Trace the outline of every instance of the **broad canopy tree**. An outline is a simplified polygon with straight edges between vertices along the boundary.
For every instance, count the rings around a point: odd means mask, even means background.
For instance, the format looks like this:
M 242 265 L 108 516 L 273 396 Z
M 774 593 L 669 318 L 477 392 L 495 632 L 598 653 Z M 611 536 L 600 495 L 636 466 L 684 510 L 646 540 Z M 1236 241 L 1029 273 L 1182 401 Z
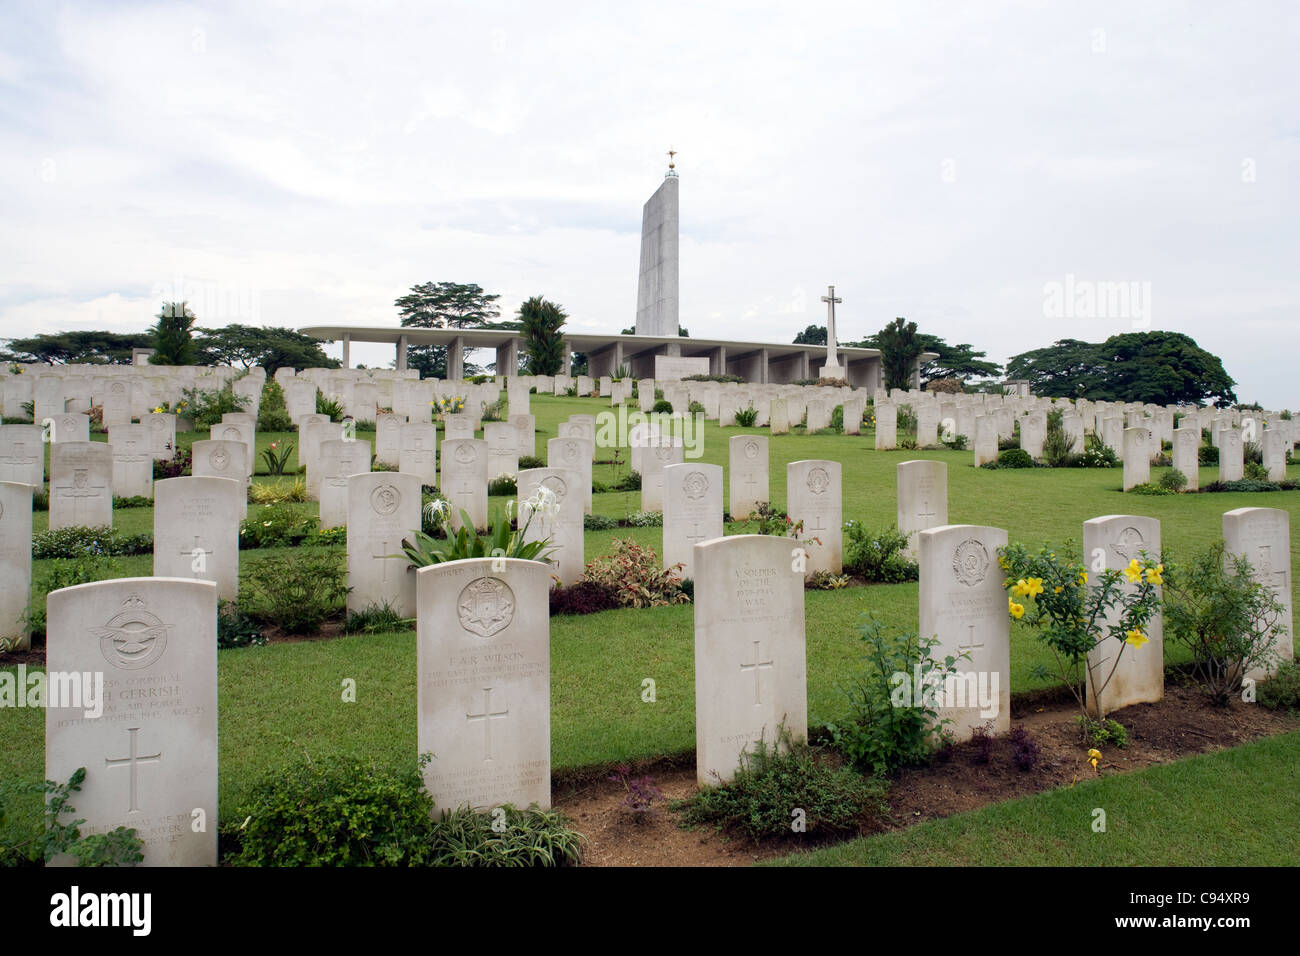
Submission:
M 152 348 L 153 338 L 151 332 L 131 333 L 116 333 L 105 331 L 73 331 L 67 332 L 38 334 L 32 337 L 5 339 L 5 348 L 0 351 L 0 360 L 12 362 L 56 364 L 131 364 L 134 349 Z
M 201 364 L 238 366 L 246 369 L 261 365 L 270 375 L 283 366 L 299 369 L 314 367 L 338 368 L 341 363 L 325 354 L 319 341 L 290 329 L 279 327 L 260 327 L 232 324 L 218 329 L 199 329 L 198 348 Z
M 448 282 L 428 282 L 422 285 L 411 286 L 410 293 L 394 301 L 401 317 L 400 324 L 404 327 L 433 328 L 494 328 L 501 312 L 495 304 L 500 295 L 486 293 L 479 285 Z M 419 369 L 423 378 L 447 378 L 447 349 L 442 346 L 409 346 L 407 358 L 408 368 Z M 468 363 L 464 363 L 464 375 L 476 374 L 479 369 Z
M 1219 358 L 1199 347 L 1193 339 L 1183 333 L 1164 331 L 1121 333 L 1098 344 L 1074 339 L 1057 340 L 1053 345 L 1012 356 L 1007 365 L 1007 377 L 1028 380 L 1032 391 L 1039 395 L 1110 401 L 1130 401 L 1156 404 L 1203 403 L 1210 401 L 1221 408 L 1235 403 L 1234 380 L 1228 376 Z

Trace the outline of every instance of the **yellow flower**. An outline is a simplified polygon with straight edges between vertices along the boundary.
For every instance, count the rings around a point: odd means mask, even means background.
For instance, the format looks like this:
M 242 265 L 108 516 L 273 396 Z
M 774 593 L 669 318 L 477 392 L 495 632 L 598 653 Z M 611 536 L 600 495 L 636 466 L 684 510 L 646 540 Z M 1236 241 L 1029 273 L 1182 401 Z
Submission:
M 1098 768 L 1099 760 L 1101 759 L 1102 755 L 1100 751 L 1094 748 L 1088 751 L 1088 761 L 1096 771 Z
M 1043 592 L 1042 578 L 1028 578 L 1025 582 L 1025 588 L 1024 592 L 1026 596 L 1035 596 Z
M 1053 592 L 1055 594 L 1059 594 L 1063 591 L 1063 587 L 1059 585 L 1054 587 Z
M 154 408 L 153 411 L 154 414 L 162 414 L 164 409 L 160 406 Z
M 1017 603 L 1009 597 L 1008 602 L 1009 612 L 1014 618 L 1019 619 L 1024 615 L 1025 610 L 1023 605 Z
M 1027 585 L 1025 579 L 1021 578 L 1012 586 L 1012 594 L 1016 597 L 1024 597 L 1027 593 Z
M 1086 571 L 1081 571 L 1079 575 L 1079 585 L 1087 584 L 1088 576 Z
M 1148 642 L 1147 636 L 1137 629 L 1127 631 L 1125 641 L 1129 644 L 1135 647 L 1139 647 Z
M 1164 569 L 1162 563 L 1155 567 L 1146 569 L 1146 579 L 1148 584 L 1159 586 L 1163 584 L 1162 574 Z
M 1125 576 L 1130 583 L 1137 583 L 1143 575 L 1143 571 L 1137 559 L 1133 559 L 1128 567 L 1124 569 Z

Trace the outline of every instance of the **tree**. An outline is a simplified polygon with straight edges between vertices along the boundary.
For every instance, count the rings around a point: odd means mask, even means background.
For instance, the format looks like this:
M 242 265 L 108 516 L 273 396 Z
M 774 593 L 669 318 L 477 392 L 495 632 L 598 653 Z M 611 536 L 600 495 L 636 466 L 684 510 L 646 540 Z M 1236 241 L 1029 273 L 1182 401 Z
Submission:
M 290 329 L 281 327 L 260 327 L 232 324 L 216 330 L 199 329 L 198 347 L 200 362 L 204 364 L 238 366 L 245 369 L 261 365 L 270 375 L 283 366 L 299 369 L 314 367 L 337 368 L 342 363 L 325 355 L 319 341 Z
M 932 381 L 951 378 L 962 379 L 997 377 L 1001 375 L 1001 366 L 985 359 L 987 352 L 977 351 L 969 344 L 950 345 L 942 337 L 918 332 L 916 336 L 922 352 L 935 353 L 938 357 L 923 365 L 920 370 L 922 387 L 926 387 Z M 874 335 L 859 342 L 845 344 L 851 347 L 880 348 L 878 336 Z
M 500 295 L 486 293 L 476 284 L 461 284 L 449 282 L 428 283 L 413 286 L 407 295 L 394 301 L 401 315 L 400 324 L 404 327 L 435 328 L 457 328 L 490 327 L 500 313 L 495 304 Z M 419 369 L 423 377 L 447 378 L 447 351 L 445 346 L 424 345 L 408 347 L 408 368 Z M 464 374 L 473 374 L 478 370 L 474 366 L 464 362 Z
M 521 304 L 518 313 L 525 340 L 524 349 L 527 359 L 528 374 L 553 376 L 559 373 L 563 365 L 565 342 L 561 331 L 567 316 L 561 307 L 540 297 L 532 297 Z
M 134 349 L 152 347 L 153 338 L 150 332 L 121 334 L 104 331 L 75 331 L 8 339 L 6 349 L 0 351 L 0 361 L 41 362 L 48 364 L 131 364 Z
M 923 351 L 917 332 L 916 324 L 899 317 L 875 335 L 880 350 L 886 389 L 907 389 L 911 383 L 913 366 Z
M 1221 408 L 1236 402 L 1232 381 L 1218 357 L 1200 348 L 1190 337 L 1178 332 L 1154 331 L 1123 333 L 1096 344 L 1073 339 L 1060 340 L 1050 346 L 1012 356 L 1007 365 L 1007 377 L 1028 380 L 1033 393 L 1047 396 L 1159 404 L 1202 403 L 1210 399 Z
M 796 335 L 792 344 L 826 345 L 828 336 L 827 327 L 811 324 L 801 332 Z
M 154 353 L 148 358 L 151 365 L 185 366 L 194 365 L 198 362 L 198 351 L 193 338 L 192 329 L 196 319 L 186 302 L 169 302 L 162 305 L 156 325 L 152 329 Z

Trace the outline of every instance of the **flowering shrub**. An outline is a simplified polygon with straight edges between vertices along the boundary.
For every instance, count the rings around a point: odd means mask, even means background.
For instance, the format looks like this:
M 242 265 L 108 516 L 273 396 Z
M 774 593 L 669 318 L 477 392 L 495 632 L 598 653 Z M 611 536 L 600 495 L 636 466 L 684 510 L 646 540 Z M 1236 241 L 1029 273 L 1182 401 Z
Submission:
M 188 476 L 192 474 L 192 448 L 187 447 L 179 451 L 170 459 L 161 459 L 153 461 L 153 476 L 155 481 L 178 477 Z
M 554 550 L 549 539 L 526 541 L 526 534 L 535 516 L 552 517 L 559 512 L 559 501 L 549 488 L 539 487 L 537 493 L 521 504 L 517 531 L 511 529 L 514 501 L 507 502 L 504 515 L 497 515 L 493 527 L 481 537 L 466 510 L 460 509 L 460 528 L 446 539 L 436 539 L 421 531 L 414 532 L 412 539 L 402 541 L 402 549 L 412 567 L 418 568 L 440 563 L 471 558 L 498 557 L 547 562 L 549 553 Z M 426 504 L 426 512 L 433 512 L 445 519 L 452 506 L 444 498 Z
M 682 589 L 681 562 L 665 569 L 653 549 L 642 547 L 633 540 L 615 538 L 614 542 L 615 552 L 611 555 L 602 556 L 587 564 L 584 576 L 586 580 L 616 592 L 620 606 L 640 608 L 689 603 L 689 597 Z
M 917 580 L 919 576 L 918 564 L 908 559 L 904 552 L 909 538 L 892 524 L 884 530 L 873 532 L 860 522 L 850 519 L 844 522 L 844 567 L 869 582 L 878 583 L 894 583 Z
M 1010 616 L 1037 630 L 1039 639 L 1051 649 L 1058 668 L 1055 676 L 1072 692 L 1088 726 L 1087 685 L 1093 690 L 1098 721 L 1106 720 L 1105 692 L 1126 652 L 1136 653 L 1148 640 L 1145 631 L 1160 602 L 1156 590 L 1163 582 L 1164 565 L 1142 554 L 1142 560 L 1134 559 L 1122 572 L 1108 569 L 1096 572 L 1090 586 L 1088 570 L 1070 552 L 1070 545 L 1058 550 L 1045 547 L 1033 553 L 1017 542 L 999 551 L 999 564 L 1006 575 L 1004 585 L 1012 590 L 1007 604 Z M 1089 651 L 1106 641 L 1114 641 L 1119 648 L 1090 664 Z
M 465 399 L 459 395 L 455 397 L 447 397 L 436 399 L 430 403 L 436 417 L 443 419 L 446 415 L 462 413 L 465 409 Z
M 625 522 L 628 527 L 661 527 L 663 522 L 663 516 L 661 511 L 638 511 L 628 516 Z
M 276 504 L 290 502 L 304 502 L 308 500 L 308 496 L 305 477 L 289 481 L 278 481 L 271 483 L 254 483 L 250 485 L 248 495 L 249 501 L 256 504 Z
M 239 547 L 243 549 L 294 546 L 299 544 L 318 531 L 319 524 L 317 519 L 284 504 L 266 504 L 258 508 L 249 508 L 248 517 L 241 525 L 239 536 Z

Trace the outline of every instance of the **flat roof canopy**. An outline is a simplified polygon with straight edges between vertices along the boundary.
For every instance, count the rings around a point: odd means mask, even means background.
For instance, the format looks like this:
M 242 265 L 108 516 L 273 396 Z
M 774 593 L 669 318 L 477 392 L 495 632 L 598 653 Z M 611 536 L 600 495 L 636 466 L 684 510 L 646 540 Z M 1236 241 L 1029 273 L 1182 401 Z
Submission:
M 614 334 L 564 333 L 571 351 L 591 353 L 621 342 L 624 356 L 629 358 L 644 352 L 658 352 L 666 346 L 677 345 L 685 357 L 709 353 L 718 348 L 726 348 L 731 358 L 766 349 L 771 359 L 803 353 L 825 351 L 826 345 L 735 341 L 684 337 L 660 337 Z M 499 348 L 524 335 L 519 329 L 461 329 L 393 328 L 362 326 L 313 326 L 299 328 L 299 332 L 325 342 L 343 341 L 345 334 L 351 342 L 397 344 L 405 336 L 408 345 L 446 345 L 460 337 L 466 348 Z M 837 350 L 846 361 L 880 357 L 880 350 L 841 346 Z M 927 353 L 921 359 L 936 357 L 933 353 Z

